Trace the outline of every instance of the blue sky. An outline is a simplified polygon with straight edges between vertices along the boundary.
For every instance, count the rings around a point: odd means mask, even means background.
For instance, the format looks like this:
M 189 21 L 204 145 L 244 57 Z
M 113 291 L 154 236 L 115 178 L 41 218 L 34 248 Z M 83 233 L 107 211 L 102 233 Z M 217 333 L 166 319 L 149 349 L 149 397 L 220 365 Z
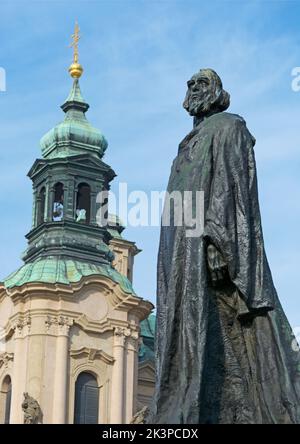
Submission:
M 279 295 L 292 326 L 300 326 L 299 268 L 300 260 L 300 181 L 300 94 L 291 89 L 291 70 L 300 64 L 300 1 L 203 1 L 185 0 L 154 1 L 150 0 L 46 1 L 0 1 L 0 66 L 5 68 L 7 75 L 7 92 L 0 92 L 0 206 L 0 273 L 3 278 L 21 265 L 20 255 L 26 246 L 24 235 L 30 230 L 32 202 L 31 184 L 26 174 L 36 158 L 40 156 L 39 141 L 42 135 L 62 119 L 63 114 L 59 107 L 67 96 L 72 83 L 66 71 L 71 61 L 71 51 L 68 46 L 76 17 L 81 28 L 80 59 L 85 69 L 81 84 L 82 93 L 91 106 L 88 119 L 103 132 L 110 144 L 104 159 L 118 174 L 112 189 L 117 189 L 118 182 L 127 182 L 129 190 L 163 190 L 166 186 L 172 161 L 176 154 L 179 142 L 191 128 L 192 120 L 182 107 L 188 78 L 201 67 L 212 67 L 222 76 L 224 87 L 232 94 L 230 111 L 244 116 L 250 130 L 257 140 L 256 150 L 261 208 L 267 254 Z M 143 252 L 136 258 L 134 285 L 139 296 L 155 301 L 157 255 L 159 228 L 128 228 L 125 233 L 128 239 L 135 240 Z

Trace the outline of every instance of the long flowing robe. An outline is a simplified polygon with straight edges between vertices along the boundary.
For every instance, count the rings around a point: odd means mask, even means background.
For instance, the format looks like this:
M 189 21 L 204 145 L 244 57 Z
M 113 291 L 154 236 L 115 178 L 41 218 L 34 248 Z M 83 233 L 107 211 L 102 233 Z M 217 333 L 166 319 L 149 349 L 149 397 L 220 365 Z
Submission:
M 174 219 L 174 205 L 171 209 L 170 226 L 162 226 L 158 260 L 157 316 L 156 335 L 156 387 L 150 422 L 163 424 L 178 423 L 300 423 L 300 355 L 295 338 L 278 299 L 265 253 L 258 198 L 255 158 L 253 149 L 255 141 L 241 116 L 223 112 L 211 115 L 195 126 L 180 144 L 178 154 L 173 163 L 167 192 L 204 191 L 204 233 L 197 237 L 187 237 L 185 226 L 176 226 Z M 230 285 L 215 289 L 210 284 L 206 253 L 207 247 L 211 242 L 222 255 L 228 267 Z

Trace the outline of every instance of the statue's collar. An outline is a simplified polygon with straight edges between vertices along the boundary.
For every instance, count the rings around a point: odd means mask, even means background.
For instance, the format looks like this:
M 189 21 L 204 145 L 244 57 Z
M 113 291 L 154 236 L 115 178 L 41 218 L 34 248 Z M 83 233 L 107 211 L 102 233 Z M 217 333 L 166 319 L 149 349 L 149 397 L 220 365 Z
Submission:
M 195 129 L 204 123 L 206 119 L 207 119 L 213 115 L 218 113 L 221 111 L 217 110 L 214 110 L 212 109 L 209 111 L 204 115 L 199 117 L 195 116 L 193 122 L 193 128 Z
M 208 113 L 204 116 L 198 117 L 194 117 L 194 121 L 193 128 L 187 135 L 180 143 L 179 146 L 178 153 L 183 151 L 189 147 L 189 143 L 192 138 L 200 131 L 201 127 L 205 124 L 207 119 L 218 112 L 214 111 L 210 111 L 212 112 Z

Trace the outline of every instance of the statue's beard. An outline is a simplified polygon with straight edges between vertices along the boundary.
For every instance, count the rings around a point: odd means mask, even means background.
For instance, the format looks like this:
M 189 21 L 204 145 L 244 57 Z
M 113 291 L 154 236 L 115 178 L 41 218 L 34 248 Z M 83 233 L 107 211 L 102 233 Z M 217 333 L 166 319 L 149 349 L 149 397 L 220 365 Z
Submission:
M 192 94 L 188 94 L 185 100 L 183 105 L 184 107 L 189 113 L 192 116 L 200 117 L 206 114 L 208 110 L 208 102 L 207 98 L 196 96 L 190 95 Z

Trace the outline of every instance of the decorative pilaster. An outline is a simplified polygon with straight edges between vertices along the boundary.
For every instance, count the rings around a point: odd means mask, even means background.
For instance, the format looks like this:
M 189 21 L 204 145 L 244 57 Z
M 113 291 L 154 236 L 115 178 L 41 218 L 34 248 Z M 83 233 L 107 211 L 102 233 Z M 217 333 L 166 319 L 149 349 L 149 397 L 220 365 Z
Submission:
M 114 331 L 114 335 L 113 356 L 115 361 L 113 366 L 111 387 L 112 391 L 111 400 L 111 408 L 110 423 L 115 424 L 124 424 L 124 419 L 123 415 L 124 407 L 123 403 L 124 399 L 124 365 L 125 343 L 126 336 L 129 334 L 129 330 L 124 328 L 116 327 Z
M 75 205 L 76 207 L 75 198 L 75 179 L 73 178 L 66 181 L 64 196 L 65 194 L 64 201 L 64 215 L 66 220 L 70 220 L 74 221 L 75 219 Z
M 19 424 L 23 423 L 23 416 L 21 406 L 23 398 L 23 392 L 25 392 L 26 384 L 26 376 L 27 358 L 25 337 L 30 333 L 31 325 L 31 319 L 30 315 L 25 317 L 19 317 L 15 322 L 13 326 L 14 330 L 14 353 L 13 380 L 13 385 L 11 405 L 11 409 L 10 422 L 13 424 Z
M 129 423 L 133 416 L 134 402 L 133 396 L 135 391 L 137 364 L 137 357 L 138 341 L 139 335 L 137 329 L 116 327 L 114 331 L 114 336 L 113 355 L 115 361 L 113 367 L 111 387 L 112 388 L 111 405 L 111 415 L 110 422 L 116 424 Z
M 58 317 L 52 316 L 48 316 L 45 322 L 46 324 L 46 328 L 48 332 L 53 325 L 57 333 L 56 346 L 56 358 L 54 378 L 53 405 L 52 423 L 57 424 L 66 424 L 67 402 L 68 367 L 69 355 L 68 357 L 69 345 L 69 332 L 70 328 L 73 323 L 73 320 L 67 317 L 59 316 Z
M 32 216 L 32 228 L 34 228 L 37 224 L 38 220 L 37 222 L 38 209 L 40 202 L 40 197 L 38 197 L 37 192 L 35 189 L 33 192 L 33 199 Z
M 97 195 L 96 191 L 91 191 L 90 196 L 90 224 L 95 225 L 96 223 L 96 193 Z
M 130 334 L 127 338 L 126 345 L 126 401 L 126 416 L 125 414 L 126 423 L 129 424 L 132 420 L 135 409 L 136 393 L 136 389 L 138 378 L 137 372 L 138 370 L 138 356 L 139 334 L 137 330 L 130 330 Z
M 48 199 L 47 204 L 47 222 L 52 222 L 53 220 L 53 214 L 54 198 L 55 190 L 53 186 L 53 184 L 49 185 Z

